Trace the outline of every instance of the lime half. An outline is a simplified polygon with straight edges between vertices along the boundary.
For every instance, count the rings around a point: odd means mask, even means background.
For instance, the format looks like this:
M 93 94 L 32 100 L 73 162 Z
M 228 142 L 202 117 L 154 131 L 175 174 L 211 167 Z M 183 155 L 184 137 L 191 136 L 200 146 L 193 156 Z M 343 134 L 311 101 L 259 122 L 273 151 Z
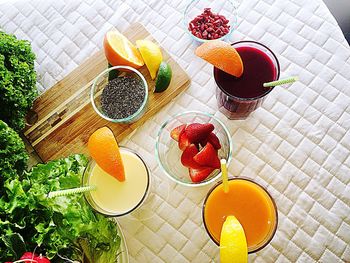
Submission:
M 172 76 L 172 72 L 171 68 L 169 64 L 163 61 L 160 65 L 159 68 L 157 77 L 155 83 L 155 87 L 154 92 L 157 93 L 162 92 L 166 90 L 170 84 Z
M 220 263 L 247 263 L 248 259 L 248 251 L 246 239 L 244 231 L 242 226 L 235 216 L 228 216 L 225 221 L 222 228 L 220 240 Z

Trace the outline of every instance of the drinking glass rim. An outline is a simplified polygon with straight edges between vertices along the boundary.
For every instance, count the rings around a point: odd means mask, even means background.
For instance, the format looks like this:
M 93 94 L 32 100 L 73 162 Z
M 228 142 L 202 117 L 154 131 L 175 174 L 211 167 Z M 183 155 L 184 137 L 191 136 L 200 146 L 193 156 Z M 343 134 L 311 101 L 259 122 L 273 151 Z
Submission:
M 261 98 L 265 96 L 271 92 L 274 88 L 275 87 L 271 87 L 269 90 L 262 94 L 258 96 L 250 98 L 243 98 L 235 96 L 231 94 L 230 94 L 223 89 L 217 81 L 214 74 L 215 70 L 216 67 L 214 65 L 213 70 L 214 80 L 216 84 L 220 89 L 223 93 L 229 97 L 234 98 L 238 100 L 245 101 L 253 101 Z M 231 43 L 231 46 L 238 45 L 236 44 L 249 43 L 254 44 L 258 46 L 261 46 L 267 49 L 271 54 L 275 60 L 276 61 L 277 71 L 276 79 L 274 80 L 278 80 L 280 76 L 280 65 L 278 60 L 277 57 L 272 50 L 265 45 L 259 42 L 250 40 L 243 40 L 237 42 Z
M 107 214 L 99 210 L 92 206 L 86 196 L 86 194 L 89 194 L 89 192 L 84 193 L 83 195 L 85 200 L 89 205 L 92 209 L 94 211 L 98 213 L 107 217 L 120 217 L 129 214 L 135 210 L 140 207 L 145 200 L 148 195 L 150 190 L 151 180 L 150 172 L 148 167 L 146 163 L 140 155 L 135 151 L 129 148 L 121 146 L 118 148 L 130 152 L 136 155 L 142 162 L 146 169 L 147 175 L 147 184 L 144 195 L 143 196 L 137 204 L 136 206 L 135 206 L 131 209 L 123 213 L 119 214 Z M 87 173 L 86 172 L 90 165 L 93 163 L 97 164 L 96 161 L 91 158 L 90 158 L 88 163 L 84 170 L 82 178 L 82 183 L 84 187 L 84 179 Z
M 278 213 L 277 206 L 274 199 L 264 186 L 263 186 L 252 179 L 247 177 L 242 176 L 232 177 L 228 178 L 229 181 L 234 180 L 243 180 L 248 181 L 256 185 L 262 189 L 267 194 L 271 201 L 272 202 L 275 213 L 275 225 L 271 233 L 271 235 L 263 244 L 263 245 L 251 251 L 248 251 L 248 254 L 251 254 L 261 250 L 269 244 L 273 238 L 277 230 L 278 224 Z M 206 224 L 204 212 L 208 198 L 215 188 L 216 189 L 221 183 L 222 185 L 222 181 L 218 181 L 216 184 L 211 187 L 206 196 L 203 203 L 202 210 L 202 217 L 203 223 L 207 233 L 212 241 L 218 246 L 220 246 L 220 245 L 212 236 Z

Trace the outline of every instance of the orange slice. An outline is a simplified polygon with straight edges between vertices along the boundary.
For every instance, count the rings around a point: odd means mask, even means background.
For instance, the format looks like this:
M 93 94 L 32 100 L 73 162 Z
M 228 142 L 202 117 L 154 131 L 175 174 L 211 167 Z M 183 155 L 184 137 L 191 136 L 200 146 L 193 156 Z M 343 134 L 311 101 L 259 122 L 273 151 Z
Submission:
M 118 30 L 114 30 L 106 33 L 103 44 L 104 46 L 105 55 L 109 63 L 114 66 L 123 65 L 130 66 L 134 68 L 139 68 L 143 66 L 144 62 L 141 55 L 135 46 L 122 34 Z
M 88 149 L 91 156 L 102 169 L 107 173 L 114 177 L 120 181 L 125 181 L 125 176 L 124 167 L 118 145 L 113 133 L 108 127 L 102 127 L 97 130 L 89 137 L 88 144 Z
M 210 41 L 206 42 L 201 45 L 195 50 L 195 54 L 199 57 L 205 60 L 216 67 L 225 72 L 234 76 L 239 77 L 243 74 L 243 63 L 241 58 L 236 49 L 226 42 L 218 40 Z

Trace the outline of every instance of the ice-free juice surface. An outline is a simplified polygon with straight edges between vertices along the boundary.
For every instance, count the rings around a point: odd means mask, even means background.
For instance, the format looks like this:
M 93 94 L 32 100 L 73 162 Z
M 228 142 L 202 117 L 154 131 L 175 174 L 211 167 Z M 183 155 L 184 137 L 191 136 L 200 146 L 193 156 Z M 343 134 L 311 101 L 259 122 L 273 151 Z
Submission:
M 262 187 L 248 180 L 242 179 L 229 180 L 229 192 L 225 194 L 222 184 L 218 185 L 208 196 L 205 204 L 204 213 L 204 219 L 206 227 L 209 233 L 216 242 L 219 244 L 222 226 L 228 215 L 234 215 L 242 225 L 247 239 L 248 249 L 256 246 L 267 238 L 275 226 L 276 218 L 275 206 L 271 198 Z
M 254 98 L 262 95 L 269 91 L 272 88 L 267 88 L 263 87 L 263 83 L 272 81 L 276 79 L 276 72 L 275 67 L 270 57 L 265 53 L 259 49 L 253 47 L 248 46 L 238 47 L 236 49 L 240 56 L 242 60 L 244 67 L 243 75 L 238 78 L 214 67 L 214 73 L 215 79 L 218 85 L 225 91 L 229 94 L 239 98 Z
M 125 171 L 125 181 L 121 182 L 105 172 L 96 164 L 92 169 L 89 181 L 89 185 L 93 185 L 97 186 L 97 190 L 91 192 L 91 196 L 94 201 L 99 207 L 108 212 L 122 214 L 128 212 L 137 206 L 141 201 L 143 199 L 148 187 L 149 181 L 147 168 L 141 159 L 135 153 L 121 148 L 120 151 Z

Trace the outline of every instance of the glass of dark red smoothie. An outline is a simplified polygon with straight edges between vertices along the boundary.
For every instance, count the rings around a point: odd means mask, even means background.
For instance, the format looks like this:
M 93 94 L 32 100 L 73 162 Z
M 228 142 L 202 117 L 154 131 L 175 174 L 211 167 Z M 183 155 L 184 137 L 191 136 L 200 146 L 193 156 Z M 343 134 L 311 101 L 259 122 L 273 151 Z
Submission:
M 254 41 L 242 41 L 231 44 L 239 54 L 243 62 L 244 71 L 242 76 L 238 78 L 214 67 L 214 78 L 217 85 L 216 94 L 219 110 L 223 113 L 230 119 L 246 119 L 252 111 L 260 107 L 267 95 L 272 91 L 273 87 L 263 87 L 263 83 L 274 81 L 278 79 L 280 74 L 280 68 L 278 60 L 274 53 L 269 48 L 262 44 Z

